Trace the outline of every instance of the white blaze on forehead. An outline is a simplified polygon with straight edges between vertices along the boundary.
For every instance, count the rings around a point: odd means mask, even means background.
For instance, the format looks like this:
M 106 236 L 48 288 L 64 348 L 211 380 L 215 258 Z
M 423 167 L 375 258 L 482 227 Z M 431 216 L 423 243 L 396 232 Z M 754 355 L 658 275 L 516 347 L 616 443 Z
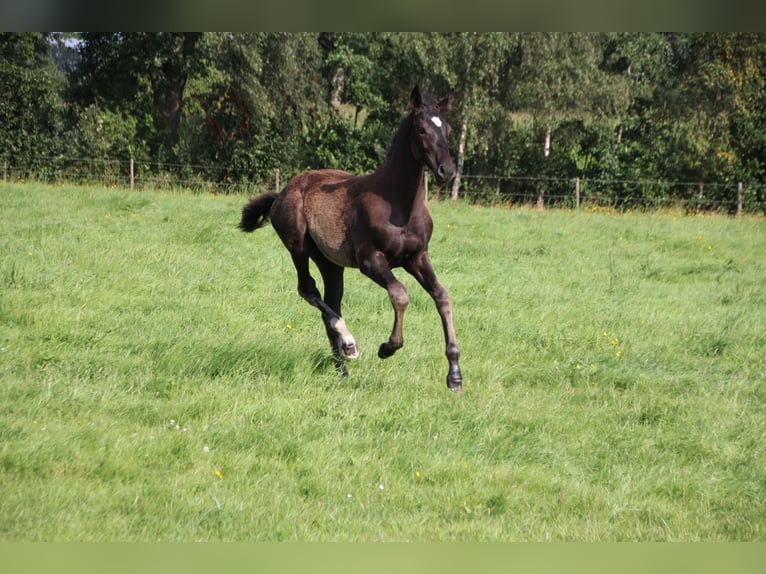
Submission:
M 431 119 L 431 120 L 438 128 L 442 127 L 442 123 L 441 119 L 437 116 L 433 116 Z

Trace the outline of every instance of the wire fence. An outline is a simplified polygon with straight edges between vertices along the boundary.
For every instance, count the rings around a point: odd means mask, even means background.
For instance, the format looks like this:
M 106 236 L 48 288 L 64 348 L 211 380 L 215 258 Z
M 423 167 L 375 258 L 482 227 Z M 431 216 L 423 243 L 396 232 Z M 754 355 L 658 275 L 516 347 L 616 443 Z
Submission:
M 741 182 L 722 183 L 718 182 L 682 182 L 659 180 L 632 180 L 567 177 L 547 177 L 478 175 L 468 174 L 462 176 L 465 183 L 459 194 L 471 201 L 484 204 L 521 205 L 533 205 L 539 207 L 565 207 L 602 206 L 617 209 L 656 209 L 670 207 L 678 207 L 691 211 L 712 211 L 739 214 L 745 212 L 766 213 L 766 185 L 760 183 L 748 184 Z
M 221 176 L 221 167 L 198 164 L 164 163 L 103 158 L 74 158 L 62 156 L 36 156 L 30 160 L 27 156 L 17 156 L 7 154 L 2 156 L 2 182 L 34 181 L 52 184 L 66 183 L 84 185 L 100 185 L 140 190 L 186 190 L 194 192 L 225 193 L 257 193 L 265 189 L 273 177 L 273 172 L 261 173 L 245 170 L 231 170 Z
M 762 183 L 730 182 L 681 182 L 650 180 L 630 180 L 543 176 L 487 175 L 464 173 L 461 177 L 461 187 L 457 196 L 470 202 L 485 205 L 556 207 L 562 208 L 605 207 L 619 210 L 676 207 L 691 211 L 711 211 L 734 214 L 749 213 L 766 213 L 766 185 Z M 54 156 L 29 158 L 6 154 L 0 157 L 3 182 L 35 181 L 52 184 L 100 185 L 130 189 L 185 190 L 194 192 L 252 194 L 278 190 L 291 174 L 280 169 L 255 171 L 244 169 L 222 171 L 221 166 L 142 162 L 124 160 Z M 454 196 L 450 186 L 437 186 L 431 181 L 427 187 L 430 199 L 445 199 Z

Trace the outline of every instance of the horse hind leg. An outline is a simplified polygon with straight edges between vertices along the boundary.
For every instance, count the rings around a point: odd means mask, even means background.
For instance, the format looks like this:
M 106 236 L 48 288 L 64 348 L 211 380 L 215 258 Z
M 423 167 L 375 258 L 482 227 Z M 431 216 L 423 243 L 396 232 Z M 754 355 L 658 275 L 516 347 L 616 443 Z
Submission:
M 340 357 L 356 358 L 359 353 L 354 339 L 339 313 L 339 299 L 337 311 L 323 300 L 309 271 L 309 257 L 314 259 L 320 269 L 334 265 L 323 257 L 311 239 L 307 231 L 307 222 L 303 212 L 303 201 L 299 183 L 295 178 L 275 200 L 271 215 L 272 225 L 291 255 L 298 277 L 298 292 L 307 302 L 321 311 L 326 330 L 335 354 Z M 341 294 L 342 292 L 342 275 L 341 277 Z
M 348 329 L 340 313 L 340 297 L 342 297 L 342 268 L 340 268 L 340 290 L 338 296 L 328 292 L 325 299 L 330 300 L 330 304 L 323 300 L 314 280 L 309 273 L 308 256 L 302 255 L 293 255 L 293 259 L 298 275 L 298 292 L 307 302 L 321 311 L 324 324 L 333 352 L 340 361 L 344 358 L 355 359 L 360 355 L 354 338 Z M 332 285 L 332 280 L 328 281 L 330 274 L 324 279 Z M 326 266 L 320 264 L 320 272 Z M 327 271 L 323 271 L 323 278 L 327 272 Z
M 322 275 L 325 291 L 323 301 L 335 314 L 329 315 L 323 311 L 323 318 L 334 354 L 338 357 L 353 359 L 359 357 L 359 351 L 355 341 L 342 317 L 341 304 L 343 293 L 343 267 L 337 265 L 320 256 L 315 256 L 314 260 Z

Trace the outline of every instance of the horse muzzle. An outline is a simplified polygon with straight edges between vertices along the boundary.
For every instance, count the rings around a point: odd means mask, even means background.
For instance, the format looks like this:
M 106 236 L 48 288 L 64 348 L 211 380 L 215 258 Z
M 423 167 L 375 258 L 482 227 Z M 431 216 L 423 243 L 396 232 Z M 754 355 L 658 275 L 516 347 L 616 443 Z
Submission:
M 436 178 L 439 183 L 446 183 L 450 181 L 455 177 L 456 171 L 455 165 L 451 160 L 447 163 L 440 163 L 433 171 Z

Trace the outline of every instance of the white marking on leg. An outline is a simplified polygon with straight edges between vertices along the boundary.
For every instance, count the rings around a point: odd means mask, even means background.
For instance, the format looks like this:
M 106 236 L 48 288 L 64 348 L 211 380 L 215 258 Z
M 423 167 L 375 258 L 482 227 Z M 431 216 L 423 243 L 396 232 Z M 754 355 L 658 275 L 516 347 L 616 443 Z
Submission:
M 433 116 L 431 119 L 431 120 L 436 126 L 440 128 L 442 127 L 442 123 L 441 119 L 437 116 Z
M 330 324 L 331 328 L 339 334 L 341 338 L 343 355 L 347 358 L 353 359 L 359 357 L 359 352 L 354 338 L 346 326 L 345 321 L 341 318 L 331 320 Z

